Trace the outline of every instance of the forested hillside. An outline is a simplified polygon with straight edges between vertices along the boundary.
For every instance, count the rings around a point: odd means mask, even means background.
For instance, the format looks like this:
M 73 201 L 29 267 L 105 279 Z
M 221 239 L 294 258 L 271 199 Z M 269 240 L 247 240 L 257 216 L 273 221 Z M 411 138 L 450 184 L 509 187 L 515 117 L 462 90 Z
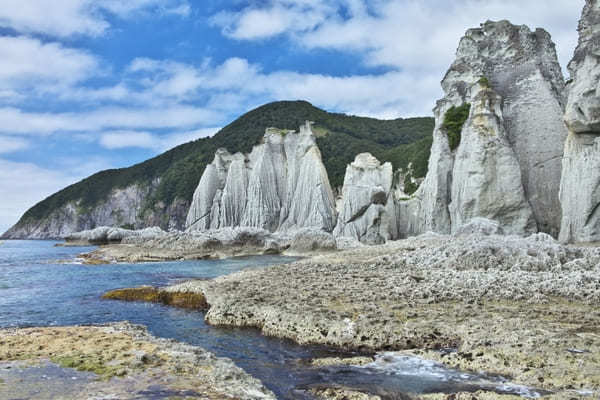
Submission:
M 145 201 L 141 214 L 159 204 L 171 204 L 176 198 L 190 202 L 204 168 L 212 161 L 215 151 L 222 146 L 233 152 L 249 152 L 261 139 L 267 126 L 288 129 L 297 129 L 306 120 L 315 121 L 314 130 L 318 135 L 318 143 L 333 187 L 341 187 L 346 166 L 360 152 L 370 152 L 381 160 L 393 162 L 395 168 L 404 167 L 410 162 L 414 163 L 416 176 L 424 176 L 426 172 L 434 120 L 428 117 L 390 120 L 380 120 L 326 112 L 304 101 L 282 101 L 264 105 L 245 114 L 221 130 L 215 135 L 178 146 L 158 156 L 128 168 L 108 170 L 97 173 L 56 193 L 34 206 L 24 214 L 18 224 L 43 219 L 59 208 L 72 201 L 77 201 L 80 212 L 84 213 L 106 198 L 113 189 L 126 187 L 135 183 L 146 185 L 159 181 L 158 186 Z

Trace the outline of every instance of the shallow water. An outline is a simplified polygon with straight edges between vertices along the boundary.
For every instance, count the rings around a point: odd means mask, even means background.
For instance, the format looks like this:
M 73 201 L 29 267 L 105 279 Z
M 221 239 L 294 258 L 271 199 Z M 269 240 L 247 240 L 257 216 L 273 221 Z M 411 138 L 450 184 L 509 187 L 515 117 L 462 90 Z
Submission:
M 374 363 L 366 367 L 342 367 L 314 369 L 299 361 L 319 356 L 333 355 L 334 351 L 326 348 L 300 346 L 288 341 L 265 337 L 251 329 L 225 329 L 208 326 L 200 312 L 171 308 L 156 304 L 124 302 L 101 300 L 101 295 L 111 289 L 144 285 L 162 286 L 190 278 L 211 278 L 240 270 L 293 261 L 294 258 L 275 256 L 246 257 L 223 260 L 204 260 L 154 263 L 87 266 L 77 262 L 77 255 L 94 248 L 55 247 L 54 241 L 5 241 L 0 246 L 0 327 L 14 327 L 91 324 L 126 320 L 147 326 L 152 334 L 159 337 L 172 338 L 202 347 L 220 356 L 231 358 L 239 366 L 259 379 L 281 399 L 311 398 L 302 390 L 314 384 L 337 384 L 381 394 L 391 399 L 397 393 L 453 392 L 460 390 L 472 391 L 481 388 L 491 388 L 499 391 L 537 397 L 537 393 L 516 385 L 511 385 L 503 380 L 449 370 L 438 364 L 413 358 L 399 357 L 390 353 L 381 355 Z

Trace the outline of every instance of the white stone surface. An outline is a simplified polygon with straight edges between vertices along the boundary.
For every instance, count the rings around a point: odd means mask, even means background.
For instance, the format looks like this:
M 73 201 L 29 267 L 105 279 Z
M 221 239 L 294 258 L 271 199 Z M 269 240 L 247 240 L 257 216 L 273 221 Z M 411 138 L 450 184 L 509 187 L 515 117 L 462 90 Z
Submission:
M 600 75 L 600 5 L 597 1 L 587 0 L 579 26 L 579 42 L 573 59 L 569 65 L 571 80 L 567 87 L 568 98 L 565 116 L 565 121 L 569 129 L 569 135 L 565 144 L 560 196 L 562 208 L 562 219 L 560 240 L 566 242 L 593 242 L 600 241 Z
M 188 230 L 197 231 L 239 226 L 260 228 L 270 231 L 284 231 L 310 227 L 330 232 L 334 228 L 336 219 L 335 202 L 324 165 L 308 121 L 298 132 L 267 129 L 262 144 L 255 146 L 250 154 L 246 155 L 239 153 L 232 155 L 223 149 L 218 151 L 213 162 L 206 169 L 195 192 L 193 201 L 187 219 Z
M 38 239 L 61 238 L 76 232 L 92 229 L 99 226 L 110 226 L 117 227 L 127 225 L 131 225 L 135 227 L 159 225 L 167 221 L 166 225 L 170 228 L 180 228 L 188 209 L 188 202 L 177 198 L 169 205 L 159 204 L 157 209 L 147 210 L 143 216 L 141 212 L 148 197 L 159 184 L 157 180 L 149 187 L 136 184 L 112 190 L 105 199 L 90 207 L 83 207 L 81 201 L 73 201 L 53 210 L 47 218 L 17 224 L 6 233 L 7 238 L 21 238 Z
M 564 100 L 564 83 L 554 46 L 548 33 L 540 28 L 533 32 L 525 26 L 516 26 L 507 21 L 492 22 L 488 21 L 479 28 L 469 29 L 460 42 L 457 52 L 457 57 L 442 81 L 444 96 L 437 104 L 434 110 L 436 120 L 428 173 L 423 183 L 410 200 L 398 201 L 398 229 L 401 237 L 416 235 L 429 231 L 449 233 L 464 221 L 453 221 L 449 208 L 456 195 L 452 189 L 456 155 L 466 143 L 464 139 L 457 150 L 451 151 L 448 144 L 447 136 L 442 127 L 445 113 L 451 107 L 473 102 L 471 87 L 483 77 L 487 78 L 492 89 L 502 97 L 501 114 L 503 118 L 502 125 L 520 168 L 522 190 L 531 208 L 538 229 L 556 235 L 559 231 L 561 211 L 558 197 L 561 172 L 561 160 L 566 131 L 562 119 Z
M 472 94 L 470 114 L 463 127 L 461 143 L 456 153 L 452 175 L 452 200 L 449 206 L 453 232 L 473 218 L 480 217 L 498 221 L 507 234 L 526 235 L 537 231 L 531 208 L 525 197 L 519 165 L 516 155 L 509 142 L 504 128 L 501 107 L 502 99 L 491 89 L 476 83 L 471 90 Z
M 362 153 L 357 155 L 354 161 L 347 167 L 342 192 L 342 201 L 337 224 L 334 230 L 334 236 L 354 238 L 366 243 L 372 244 L 381 243 L 397 237 L 395 210 L 392 192 L 392 184 L 393 178 L 392 165 L 388 163 L 381 164 L 375 157 L 368 153 Z

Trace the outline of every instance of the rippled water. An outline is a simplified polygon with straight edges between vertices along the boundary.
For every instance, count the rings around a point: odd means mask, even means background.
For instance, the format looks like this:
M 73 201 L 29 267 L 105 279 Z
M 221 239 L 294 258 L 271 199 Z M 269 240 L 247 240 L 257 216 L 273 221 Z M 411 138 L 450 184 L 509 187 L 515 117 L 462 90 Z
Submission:
M 303 390 L 311 385 L 332 383 L 365 390 L 391 398 L 398 393 L 448 392 L 486 388 L 536 397 L 537 393 L 505 382 L 449 370 L 437 364 L 413 358 L 397 357 L 391 354 L 382 355 L 372 364 L 366 367 L 308 368 L 301 360 L 333 354 L 333 349 L 299 346 L 289 341 L 265 337 L 251 329 L 225 329 L 208 326 L 200 312 L 171 308 L 156 304 L 120 302 L 101 300 L 101 295 L 111 289 L 143 285 L 163 286 L 189 278 L 211 278 L 240 270 L 293 261 L 293 258 L 277 256 L 246 257 L 223 260 L 206 260 L 154 263 L 89 266 L 77 264 L 76 255 L 93 249 L 89 248 L 55 247 L 56 241 L 5 241 L 0 246 L 0 327 L 93 324 L 126 320 L 147 326 L 150 332 L 156 336 L 175 339 L 200 346 L 218 355 L 231 358 L 241 367 L 264 382 L 278 397 L 288 399 L 309 398 Z

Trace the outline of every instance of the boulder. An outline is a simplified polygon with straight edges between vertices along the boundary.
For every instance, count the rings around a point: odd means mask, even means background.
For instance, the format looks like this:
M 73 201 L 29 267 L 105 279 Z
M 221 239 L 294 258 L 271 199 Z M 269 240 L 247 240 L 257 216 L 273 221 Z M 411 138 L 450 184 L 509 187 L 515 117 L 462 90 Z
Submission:
M 478 235 L 490 236 L 491 235 L 503 235 L 504 231 L 498 222 L 493 220 L 478 217 L 472 219 L 465 224 L 457 228 L 454 233 L 454 236 L 473 235 L 473 234 Z
M 305 228 L 294 232 L 290 247 L 288 251 L 289 254 L 296 253 L 304 253 L 318 251 L 329 251 L 337 249 L 336 241 L 332 234 L 321 230 L 317 230 L 308 228 Z
M 103 226 L 88 230 L 72 233 L 64 238 L 68 243 L 89 244 L 98 244 L 121 243 L 132 237 L 142 240 L 148 240 L 167 235 L 167 233 L 158 227 L 152 227 L 139 230 L 132 230 L 113 227 Z
M 395 209 L 392 193 L 392 184 L 393 178 L 392 167 L 390 163 L 381 164 L 375 157 L 368 153 L 362 153 L 357 155 L 354 161 L 347 167 L 342 192 L 341 210 L 339 210 L 338 221 L 333 233 L 337 237 L 350 237 L 369 244 L 378 244 L 397 237 Z

